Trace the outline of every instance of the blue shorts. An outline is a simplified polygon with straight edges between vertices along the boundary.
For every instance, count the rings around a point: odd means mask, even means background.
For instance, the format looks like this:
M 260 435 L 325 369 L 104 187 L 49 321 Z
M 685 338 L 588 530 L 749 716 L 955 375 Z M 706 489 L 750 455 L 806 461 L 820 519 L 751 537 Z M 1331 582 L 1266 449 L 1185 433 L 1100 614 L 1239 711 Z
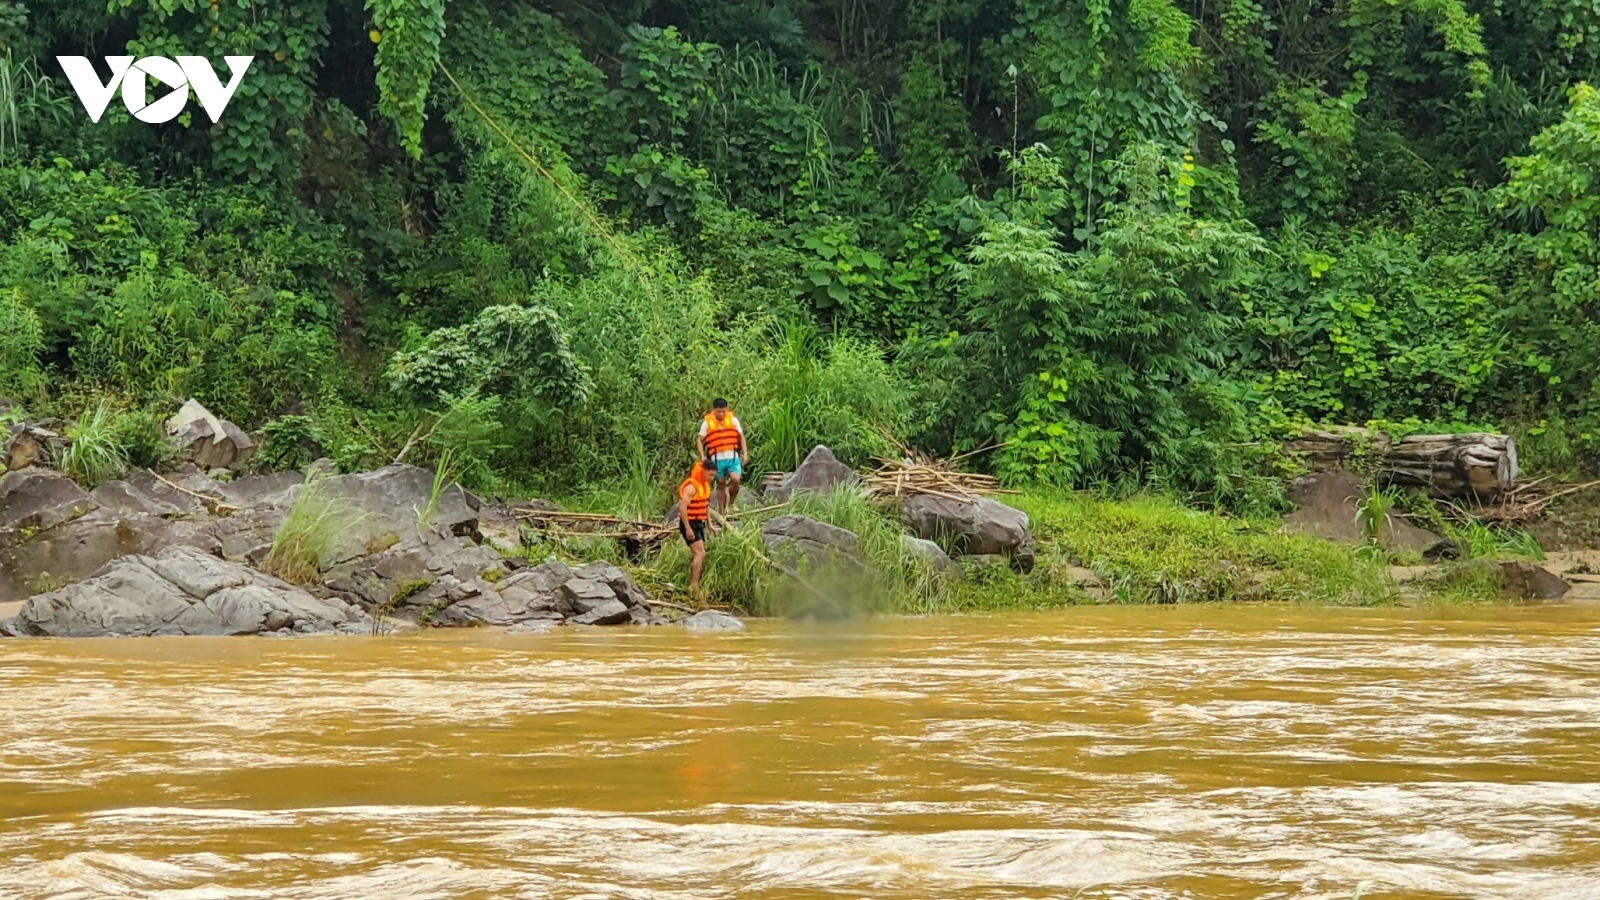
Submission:
M 722 481 L 730 475 L 737 475 L 742 478 L 743 473 L 741 460 L 737 456 L 729 459 L 714 460 L 715 471 L 713 476 L 715 481 Z

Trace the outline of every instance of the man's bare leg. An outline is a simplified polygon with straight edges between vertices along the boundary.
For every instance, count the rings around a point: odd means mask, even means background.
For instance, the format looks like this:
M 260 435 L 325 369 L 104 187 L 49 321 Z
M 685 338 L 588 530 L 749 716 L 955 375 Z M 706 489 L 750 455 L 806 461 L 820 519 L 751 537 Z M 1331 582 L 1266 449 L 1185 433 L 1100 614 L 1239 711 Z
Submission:
M 704 564 L 706 551 L 704 541 L 698 541 L 691 546 L 692 557 L 691 564 L 691 575 L 689 588 L 691 595 L 698 595 L 700 582 Z

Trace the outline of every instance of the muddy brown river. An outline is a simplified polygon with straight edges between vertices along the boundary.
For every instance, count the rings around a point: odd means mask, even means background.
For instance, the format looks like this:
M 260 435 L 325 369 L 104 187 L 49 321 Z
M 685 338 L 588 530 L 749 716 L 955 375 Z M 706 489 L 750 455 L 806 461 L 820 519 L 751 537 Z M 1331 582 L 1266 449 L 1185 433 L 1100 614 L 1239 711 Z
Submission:
M 676 629 L 568 631 L 545 636 L 460 632 L 384 638 L 0 640 L 0 898 L 480 898 L 664 900 L 723 898 L 1109 898 L 1145 900 L 1368 898 L 1600 899 L 1600 610 L 1575 608 L 1401 611 L 1234 608 L 1078 609 L 1042 615 L 884 620 L 829 627 L 763 623 L 742 634 L 692 636 Z

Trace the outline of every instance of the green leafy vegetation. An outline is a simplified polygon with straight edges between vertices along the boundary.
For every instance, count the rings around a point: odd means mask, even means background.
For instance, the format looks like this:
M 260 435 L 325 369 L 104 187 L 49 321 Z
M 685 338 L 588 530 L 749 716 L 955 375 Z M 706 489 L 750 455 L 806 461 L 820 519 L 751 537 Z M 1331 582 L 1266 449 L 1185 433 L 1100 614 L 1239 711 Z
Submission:
M 477 491 L 583 496 L 628 516 L 656 517 L 693 455 L 696 422 L 712 397 L 726 395 L 751 431 L 752 480 L 825 443 L 852 465 L 906 445 L 942 455 L 992 447 L 969 461 L 1014 485 L 1167 494 L 1254 520 L 1278 508 L 1276 440 L 1309 423 L 1409 421 L 1433 431 L 1488 426 L 1515 431 L 1528 464 L 1568 478 L 1600 460 L 1600 310 L 1593 290 L 1600 267 L 1600 98 L 1595 16 L 1543 0 L 1356 0 L 1345 4 L 1095 0 L 753 4 L 732 0 L 573 6 L 491 0 L 285 0 L 276 4 L 0 0 L 0 390 L 39 416 L 73 417 L 103 395 L 129 414 L 114 444 L 132 465 L 156 465 L 165 451 L 154 424 L 188 396 L 265 438 L 262 465 L 299 466 L 324 455 L 346 470 L 399 461 L 450 468 Z M 123 53 L 255 56 L 220 125 L 196 109 L 165 126 L 141 123 L 115 102 L 91 125 L 60 73 L 57 55 Z M 1223 590 L 1174 574 L 1171 592 L 1202 597 Z M 91 481 L 118 467 L 83 460 Z

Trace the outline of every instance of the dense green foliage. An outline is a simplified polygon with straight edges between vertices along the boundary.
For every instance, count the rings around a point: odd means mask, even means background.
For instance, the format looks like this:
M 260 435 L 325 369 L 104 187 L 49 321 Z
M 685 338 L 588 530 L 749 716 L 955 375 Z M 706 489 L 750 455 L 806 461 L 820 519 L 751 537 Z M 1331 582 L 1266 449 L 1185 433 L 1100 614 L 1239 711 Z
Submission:
M 654 503 L 686 464 L 697 419 L 713 395 L 727 395 L 751 429 L 757 468 L 786 468 L 818 440 L 858 463 L 903 441 L 938 453 L 1002 445 L 975 460 L 1009 480 L 1064 486 L 1153 483 L 1242 509 L 1270 501 L 1267 441 L 1306 421 L 1417 420 L 1516 427 L 1532 461 L 1571 468 L 1600 457 L 1600 93 L 1600 7 L 1553 0 L 1223 0 L 705 0 L 569 3 L 559 0 L 0 0 L 0 391 L 73 418 L 103 393 L 121 408 L 169 409 L 189 395 L 268 438 L 261 458 L 285 465 L 328 454 L 344 467 L 451 457 L 474 485 L 574 491 L 587 484 L 632 485 L 630 503 Z M 256 57 L 220 124 L 199 113 L 149 126 L 114 102 L 98 125 L 85 116 L 54 57 L 122 53 Z

